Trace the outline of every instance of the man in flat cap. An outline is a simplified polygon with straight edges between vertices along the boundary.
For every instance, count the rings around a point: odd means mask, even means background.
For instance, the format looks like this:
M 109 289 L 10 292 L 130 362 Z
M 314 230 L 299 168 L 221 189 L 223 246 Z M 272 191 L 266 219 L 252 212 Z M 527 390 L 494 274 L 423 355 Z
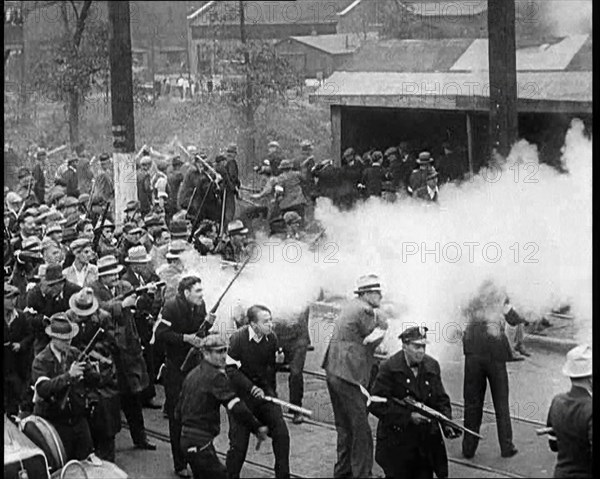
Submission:
M 422 199 L 429 202 L 438 202 L 438 195 L 439 191 L 437 182 L 439 174 L 434 170 L 428 173 L 425 184 L 419 187 L 414 191 L 413 196 L 416 198 Z
M 337 446 L 337 459 L 333 473 L 333 477 L 370 477 L 373 463 L 373 443 L 365 397 L 360 390 L 360 386 L 367 388 L 370 382 L 375 349 L 382 342 L 387 324 L 383 319 L 376 316 L 375 311 L 380 305 L 382 297 L 380 279 L 375 275 L 370 274 L 358 278 L 356 293 L 357 297 L 347 302 L 342 308 L 324 358 L 322 366 L 326 372 L 327 385 L 333 409 L 338 439 Z
M 410 409 L 389 400 L 385 402 L 373 402 L 368 409 L 378 417 L 376 461 L 384 470 L 386 477 L 404 477 L 433 478 L 434 472 L 438 478 L 448 477 L 448 464 L 445 446 L 442 434 L 451 439 L 459 437 L 462 432 L 447 425 L 441 425 Z M 427 341 L 426 336 L 427 328 L 414 326 L 406 329 L 399 337 L 402 342 L 402 350 L 392 356 L 381 364 L 372 392 L 374 396 L 401 399 L 409 396 L 451 419 L 451 403 L 443 385 L 438 361 L 425 353 Z
M 592 382 L 593 372 L 592 349 L 589 345 L 579 345 L 568 352 L 566 362 L 562 370 L 563 374 L 571 379 L 571 388 L 569 392 L 559 394 L 553 398 L 547 418 L 547 426 L 552 428 L 549 438 L 549 445 L 551 450 L 557 453 L 557 461 L 554 472 L 554 477 L 591 478 L 593 457 L 592 448 L 592 418 L 593 406 L 592 393 L 593 389 Z
M 75 258 L 72 265 L 63 270 L 63 274 L 67 281 L 76 284 L 81 287 L 88 286 L 98 280 L 98 270 L 96 265 L 90 263 L 90 260 L 96 256 L 92 248 L 92 242 L 86 238 L 79 238 L 70 244 L 70 248 Z

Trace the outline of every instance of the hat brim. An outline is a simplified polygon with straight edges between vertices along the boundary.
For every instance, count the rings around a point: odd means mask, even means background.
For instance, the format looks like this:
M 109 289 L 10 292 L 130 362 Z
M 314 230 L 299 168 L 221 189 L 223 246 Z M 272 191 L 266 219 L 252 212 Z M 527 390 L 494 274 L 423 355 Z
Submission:
M 229 235 L 242 234 L 248 234 L 249 231 L 248 228 L 246 228 L 239 230 L 235 230 L 231 231 L 228 233 Z
M 46 280 L 46 284 L 48 285 L 52 285 L 64 282 L 66 282 L 66 278 L 64 277 L 61 278 L 52 280 Z
M 355 294 L 372 292 L 376 292 L 381 293 L 383 289 L 379 288 L 368 288 L 366 289 L 358 289 L 354 291 Z
M 181 253 L 173 253 L 167 252 L 165 255 L 166 258 L 169 259 L 180 259 L 183 252 Z
M 108 275 L 117 274 L 118 274 L 123 271 L 124 267 L 123 265 L 118 264 L 112 269 L 100 272 L 98 272 L 98 276 L 100 277 Z
M 570 378 L 583 378 L 587 377 L 592 376 L 593 372 L 592 367 L 590 367 L 589 371 L 580 372 L 582 371 L 575 372 L 571 371 L 571 369 L 568 365 L 564 365 L 562 369 L 562 374 Z
M 71 322 L 72 330 L 70 333 L 65 334 L 55 333 L 51 331 L 51 325 L 47 326 L 45 330 L 46 335 L 52 338 L 63 340 L 70 340 L 77 336 L 79 332 L 79 326 L 75 323 Z
M 79 316 L 84 316 L 82 317 L 90 316 L 96 312 L 99 308 L 99 304 L 97 299 L 94 295 L 90 309 L 85 310 L 78 308 L 75 303 L 76 295 L 72 295 L 69 301 L 69 306 L 71 310 L 75 312 Z
M 425 345 L 430 344 L 430 341 L 429 341 L 425 339 L 417 339 L 413 340 L 403 340 L 404 343 L 409 343 L 419 345 Z M 399 338 L 400 339 L 401 339 L 400 335 Z
M 144 264 L 148 263 L 152 260 L 151 256 L 147 254 L 145 257 L 141 258 L 132 259 L 128 258 L 125 258 L 125 262 L 131 264 Z
M 425 159 L 427 160 L 421 159 L 417 159 L 416 162 L 418 164 L 428 164 L 433 162 L 433 159 L 431 158 L 429 159 Z

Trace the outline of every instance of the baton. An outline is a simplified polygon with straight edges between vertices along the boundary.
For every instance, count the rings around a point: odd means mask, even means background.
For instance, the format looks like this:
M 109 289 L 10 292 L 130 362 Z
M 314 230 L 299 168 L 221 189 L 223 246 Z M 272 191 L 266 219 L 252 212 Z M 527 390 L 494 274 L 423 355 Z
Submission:
M 548 435 L 546 434 L 550 435 L 554 434 L 554 431 L 552 427 L 543 427 L 545 428 L 536 429 L 535 431 L 537 436 Z
M 54 154 L 58 153 L 66 149 L 67 147 L 66 143 L 65 145 L 62 145 L 48 152 L 47 152 L 46 156 L 50 156 Z
M 311 417 L 313 413 L 312 411 L 279 399 L 274 397 L 268 396 L 264 396 L 264 400 L 278 405 L 294 412 L 302 414 L 306 416 Z

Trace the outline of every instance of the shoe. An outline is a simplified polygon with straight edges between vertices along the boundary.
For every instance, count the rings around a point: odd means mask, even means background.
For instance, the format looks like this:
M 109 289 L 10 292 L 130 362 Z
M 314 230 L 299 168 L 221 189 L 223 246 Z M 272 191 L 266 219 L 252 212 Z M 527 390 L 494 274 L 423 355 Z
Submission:
M 156 409 L 161 409 L 163 406 L 155 402 L 154 399 L 151 399 L 143 404 L 143 408 Z
M 305 421 L 302 415 L 303 414 L 295 413 L 292 419 L 292 423 L 295 424 L 301 424 Z
M 190 473 L 187 468 L 182 469 L 174 472 L 179 477 L 184 478 L 188 478 L 192 477 Z
M 157 449 L 156 445 L 151 443 L 150 442 L 146 440 L 145 442 L 139 443 L 134 444 L 134 445 L 136 449 L 151 450 L 153 451 Z
M 462 451 L 462 456 L 467 459 L 472 459 L 474 457 L 475 453 L 468 453 L 464 451 Z
M 504 458 L 508 458 L 512 457 L 518 453 L 518 450 L 514 447 L 508 451 L 501 453 L 501 456 Z
M 531 355 L 523 346 L 520 346 L 516 348 L 516 351 L 520 353 L 522 355 L 528 357 L 532 356 Z

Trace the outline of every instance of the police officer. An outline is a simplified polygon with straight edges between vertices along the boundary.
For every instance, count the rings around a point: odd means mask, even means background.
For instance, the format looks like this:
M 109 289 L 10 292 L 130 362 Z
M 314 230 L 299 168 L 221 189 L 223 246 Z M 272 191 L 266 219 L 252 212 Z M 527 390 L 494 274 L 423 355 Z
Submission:
M 181 440 L 181 449 L 191 467 L 194 479 L 205 478 L 226 479 L 227 470 L 217 457 L 212 441 L 220 434 L 220 405 L 225 406 L 230 414 L 254 433 L 260 442 L 267 438 L 268 428 L 260 423 L 234 391 L 225 372 L 227 352 L 227 342 L 218 334 L 212 334 L 202 339 L 200 345 L 203 355 L 200 364 L 191 371 L 184 381 L 175 413 L 182 423 Z
M 593 410 L 592 391 L 592 348 L 587 345 L 580 345 L 569 351 L 562 372 L 571 379 L 571 391 L 560 394 L 553 398 L 548 415 L 547 425 L 553 429 L 549 441 L 550 449 L 557 453 L 557 462 L 554 473 L 555 478 L 565 478 L 569 477 L 586 478 L 592 478 L 592 414 Z
M 448 466 L 445 446 L 439 425 L 418 413 L 393 402 L 389 401 L 385 403 L 375 402 L 370 405 L 370 411 L 380 419 L 377 432 L 376 462 L 382 466 L 387 477 L 411 477 L 420 478 L 433 477 L 434 472 L 438 478 L 448 477 Z M 451 419 L 451 403 L 442 383 L 439 362 L 425 353 L 427 328 L 414 326 L 405 330 L 399 337 L 402 341 L 403 349 L 381 364 L 372 392 L 376 396 L 401 399 L 409 396 L 441 413 Z M 457 438 L 462 432 L 445 424 L 442 429 L 446 438 Z

